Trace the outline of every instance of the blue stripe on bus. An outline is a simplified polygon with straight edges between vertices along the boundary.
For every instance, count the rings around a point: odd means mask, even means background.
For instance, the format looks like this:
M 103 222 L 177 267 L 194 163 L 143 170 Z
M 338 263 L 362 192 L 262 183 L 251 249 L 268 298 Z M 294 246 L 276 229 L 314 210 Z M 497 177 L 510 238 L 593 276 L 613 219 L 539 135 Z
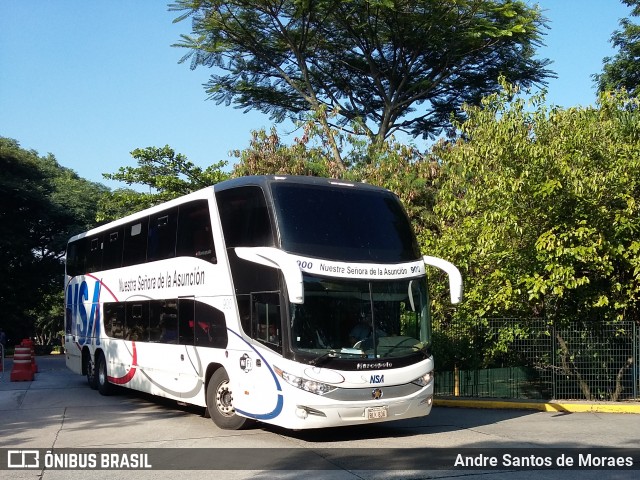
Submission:
M 279 393 L 277 403 L 275 407 L 271 412 L 264 414 L 257 414 L 240 410 L 236 408 L 235 410 L 239 413 L 248 417 L 260 420 L 266 420 L 275 418 L 282 412 L 283 404 L 283 395 Z M 281 386 L 275 373 L 269 364 L 259 351 L 252 345 L 248 342 L 238 333 L 228 328 L 226 329 L 236 336 L 257 354 L 267 367 L 273 378 L 278 392 L 283 392 Z
M 267 420 L 272 419 L 276 417 L 281 413 L 283 405 L 283 395 L 278 393 L 278 399 L 277 404 L 273 411 L 265 414 L 256 414 L 244 411 L 236 408 L 236 412 L 251 418 L 258 420 Z

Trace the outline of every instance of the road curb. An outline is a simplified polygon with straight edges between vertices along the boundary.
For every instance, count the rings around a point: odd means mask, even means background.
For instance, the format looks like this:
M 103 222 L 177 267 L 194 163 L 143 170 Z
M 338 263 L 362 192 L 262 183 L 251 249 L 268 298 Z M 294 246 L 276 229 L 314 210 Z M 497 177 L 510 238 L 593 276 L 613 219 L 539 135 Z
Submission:
M 632 402 L 628 403 L 624 402 L 618 403 L 596 402 L 534 401 L 518 401 L 486 399 L 473 399 L 441 398 L 435 397 L 433 406 L 467 408 L 490 409 L 519 409 L 549 412 L 580 413 L 608 413 L 631 414 L 640 414 L 640 403 Z

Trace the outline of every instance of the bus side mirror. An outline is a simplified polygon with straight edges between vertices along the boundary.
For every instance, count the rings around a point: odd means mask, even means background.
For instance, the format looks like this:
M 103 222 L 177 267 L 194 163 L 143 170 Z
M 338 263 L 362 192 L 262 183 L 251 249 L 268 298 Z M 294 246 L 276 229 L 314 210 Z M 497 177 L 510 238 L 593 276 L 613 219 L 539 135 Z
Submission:
M 304 291 L 302 273 L 296 260 L 281 250 L 271 247 L 236 247 L 235 252 L 239 258 L 270 267 L 280 269 L 284 275 L 290 302 L 296 304 L 300 304 L 304 303 Z
M 450 295 L 452 304 L 456 304 L 462 302 L 463 288 L 462 278 L 458 269 L 451 263 L 441 258 L 429 256 L 423 256 L 423 260 L 425 264 L 441 269 L 448 274 L 449 280 Z

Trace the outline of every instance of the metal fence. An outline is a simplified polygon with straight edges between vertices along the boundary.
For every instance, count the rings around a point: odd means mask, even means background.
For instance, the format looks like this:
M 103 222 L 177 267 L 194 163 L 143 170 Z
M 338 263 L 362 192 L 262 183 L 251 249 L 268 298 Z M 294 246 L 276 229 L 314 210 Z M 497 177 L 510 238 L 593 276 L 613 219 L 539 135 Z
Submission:
M 433 343 L 436 371 L 436 395 L 472 397 L 535 399 L 573 399 L 597 401 L 615 401 L 640 399 L 640 328 L 633 322 L 625 322 L 608 325 L 574 322 L 557 328 L 542 318 L 494 318 L 478 320 L 471 325 L 435 325 Z

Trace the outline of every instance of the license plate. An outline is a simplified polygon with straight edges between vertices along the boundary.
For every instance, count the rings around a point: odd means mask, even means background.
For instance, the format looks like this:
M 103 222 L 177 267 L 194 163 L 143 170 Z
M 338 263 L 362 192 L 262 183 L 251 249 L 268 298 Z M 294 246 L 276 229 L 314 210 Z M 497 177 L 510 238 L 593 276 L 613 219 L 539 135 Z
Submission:
M 368 420 L 373 420 L 387 418 L 388 414 L 388 406 L 383 406 L 381 407 L 371 407 L 365 408 L 365 415 Z

